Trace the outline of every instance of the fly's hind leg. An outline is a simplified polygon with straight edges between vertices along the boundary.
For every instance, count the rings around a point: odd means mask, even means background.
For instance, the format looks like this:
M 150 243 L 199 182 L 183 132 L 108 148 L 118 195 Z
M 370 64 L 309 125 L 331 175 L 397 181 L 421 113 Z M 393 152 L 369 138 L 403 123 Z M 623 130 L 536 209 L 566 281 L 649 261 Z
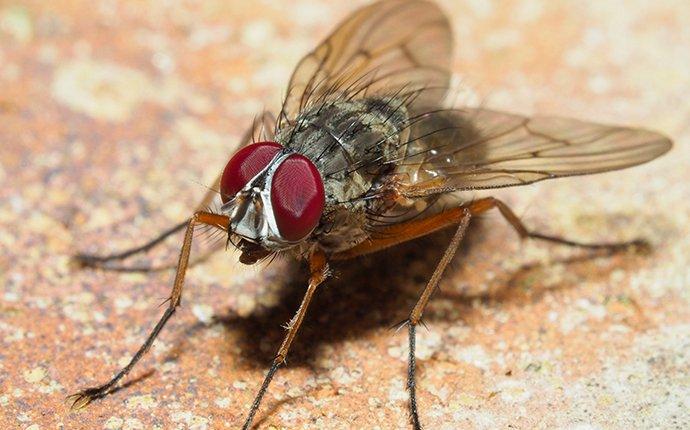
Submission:
M 528 229 L 509 207 L 502 201 L 492 197 L 488 197 L 474 201 L 468 205 L 473 214 L 478 214 L 494 208 L 498 209 L 501 214 L 515 230 L 522 239 L 535 239 L 560 244 L 566 246 L 597 250 L 602 250 L 611 253 L 632 249 L 647 251 L 651 248 L 649 244 L 645 239 L 638 239 L 627 241 L 616 242 L 594 243 L 582 242 L 551 235 L 542 234 Z
M 471 218 L 493 208 L 497 208 L 503 216 L 517 232 L 521 238 L 537 239 L 569 246 L 591 249 L 605 250 L 612 253 L 632 248 L 647 248 L 648 244 L 643 240 L 639 240 L 605 243 L 586 243 L 530 231 L 506 204 L 497 199 L 489 197 L 471 202 L 459 208 L 450 210 L 431 218 L 432 222 L 428 224 L 438 226 L 432 230 L 447 226 L 451 223 L 460 223 L 450 243 L 407 320 L 409 340 L 408 375 L 408 388 L 410 395 L 410 414 L 413 428 L 417 430 L 421 429 L 416 398 L 416 365 L 415 354 L 416 328 L 420 321 L 431 296 L 435 290 L 445 269 L 454 256 L 468 226 Z
M 379 236 L 343 252 L 332 256 L 332 260 L 342 260 L 374 252 L 427 235 L 444 228 L 454 225 L 458 226 L 453 237 L 405 323 L 408 327 L 409 341 L 408 373 L 407 384 L 410 395 L 409 403 L 411 423 L 415 430 L 421 430 L 416 393 L 416 361 L 415 357 L 416 335 L 416 327 L 421 321 L 423 313 L 447 266 L 454 256 L 463 238 L 471 218 L 496 207 L 522 238 L 532 238 L 572 246 L 614 252 L 634 247 L 646 247 L 646 241 L 639 240 L 611 243 L 585 243 L 529 231 L 508 206 L 494 198 L 484 198 L 439 213 L 428 217 L 386 227 L 380 232 Z
M 73 256 L 72 261 L 77 267 L 84 268 L 97 268 L 114 271 L 137 272 L 144 272 L 168 269 L 175 266 L 165 266 L 160 268 L 119 266 L 109 265 L 111 262 L 123 260 L 134 255 L 146 252 L 160 244 L 166 239 L 172 235 L 184 229 L 189 222 L 186 220 L 165 230 L 156 237 L 143 245 L 137 246 L 127 250 L 107 255 L 83 254 L 80 253 Z M 203 211 L 212 203 L 214 198 L 218 193 L 220 177 L 218 177 L 211 188 L 207 192 L 202 200 L 197 207 L 197 211 Z

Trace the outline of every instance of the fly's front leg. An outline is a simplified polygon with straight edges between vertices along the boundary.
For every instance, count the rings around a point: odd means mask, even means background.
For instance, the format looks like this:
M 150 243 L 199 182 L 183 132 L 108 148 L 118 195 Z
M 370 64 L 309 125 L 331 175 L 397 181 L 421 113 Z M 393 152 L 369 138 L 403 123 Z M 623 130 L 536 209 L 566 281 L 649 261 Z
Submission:
M 126 250 L 108 255 L 100 255 L 79 253 L 72 257 L 73 262 L 79 267 L 99 268 L 107 270 L 120 271 L 130 271 L 141 272 L 157 270 L 162 268 L 132 268 L 124 266 L 116 266 L 108 265 L 110 262 L 122 260 L 134 255 L 146 252 L 160 244 L 168 237 L 182 230 L 187 224 L 187 220 L 167 229 L 145 244 Z M 263 112 L 254 122 L 251 128 L 246 131 L 240 141 L 240 148 L 258 139 L 274 139 L 274 131 L 275 119 L 272 113 L 268 112 Z M 219 175 L 207 192 L 197 207 L 195 211 L 205 211 L 212 204 L 215 197 L 219 194 L 221 177 L 223 175 Z M 166 269 L 169 267 L 164 267 L 161 269 Z
M 276 355 L 272 364 L 267 373 L 258 393 L 253 402 L 249 413 L 243 426 L 243 430 L 248 430 L 272 379 L 279 367 L 284 363 L 291 345 L 303 321 L 316 288 L 329 276 L 328 265 L 325 256 L 320 250 L 312 253 L 309 259 L 310 271 L 310 278 L 307 290 L 299 307 L 296 313 L 287 326 L 287 333 Z
M 598 250 L 602 250 L 613 253 L 629 249 L 636 249 L 647 250 L 650 246 L 646 240 L 638 239 L 629 241 L 598 243 L 591 243 L 581 242 L 560 237 L 540 233 L 529 230 L 508 206 L 502 201 L 492 197 L 477 200 L 469 204 L 468 207 L 473 214 L 478 214 L 494 208 L 498 209 L 501 214 L 516 231 L 521 238 L 525 239 L 527 238 L 541 240 L 568 246 L 575 247 Z
M 107 264 L 111 262 L 123 260 L 134 255 L 146 252 L 160 244 L 166 239 L 172 235 L 184 229 L 189 222 L 186 220 L 178 224 L 167 229 L 148 242 L 139 246 L 119 252 L 107 255 L 84 254 L 80 253 L 73 256 L 72 259 L 76 266 L 83 268 L 98 268 L 115 271 L 134 271 L 143 272 L 156 270 L 156 268 L 134 268 L 123 266 L 114 266 Z M 197 211 L 204 211 L 212 203 L 214 198 L 218 193 L 220 181 L 220 175 L 214 182 L 214 184 L 206 193 L 204 197 L 197 207 Z M 165 266 L 163 269 L 170 268 Z
M 82 390 L 68 397 L 68 401 L 72 402 L 71 409 L 79 409 L 85 407 L 93 400 L 106 396 L 116 385 L 136 364 L 149 349 L 167 322 L 171 318 L 181 301 L 182 292 L 186 270 L 188 266 L 194 229 L 196 225 L 203 224 L 224 230 L 226 230 L 229 223 L 228 217 L 206 212 L 197 212 L 188 222 L 183 245 L 180 253 L 178 265 L 173 287 L 168 300 L 168 306 L 163 315 L 145 341 L 126 366 L 122 369 L 110 380 L 104 384 Z

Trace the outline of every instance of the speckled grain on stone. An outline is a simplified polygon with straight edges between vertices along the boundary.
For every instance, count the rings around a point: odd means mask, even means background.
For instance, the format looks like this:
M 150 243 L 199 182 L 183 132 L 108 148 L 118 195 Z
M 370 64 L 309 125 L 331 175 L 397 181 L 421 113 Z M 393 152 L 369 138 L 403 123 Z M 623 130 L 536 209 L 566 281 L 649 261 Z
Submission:
M 120 274 L 71 270 L 68 256 L 77 251 L 112 251 L 126 247 L 186 217 L 234 149 L 239 136 L 262 107 L 276 107 L 294 64 L 343 16 L 363 1 L 344 2 L 132 1 L 0 1 L 0 199 L 0 429 L 103 429 L 236 428 L 252 399 L 302 291 L 298 266 L 281 260 L 266 268 L 241 267 L 232 252 L 218 254 L 189 272 L 183 306 L 148 355 L 127 380 L 137 382 L 78 413 L 70 412 L 62 401 L 73 390 L 105 380 L 129 358 L 157 318 L 173 274 Z M 644 236 L 656 245 L 651 256 L 630 255 L 569 261 L 577 252 L 537 243 L 521 243 L 499 217 L 491 214 L 475 228 L 427 312 L 428 330 L 419 330 L 419 393 L 423 422 L 432 429 L 485 428 L 690 428 L 690 270 L 690 97 L 690 6 L 686 0 L 660 2 L 468 1 L 441 1 L 453 22 L 457 41 L 454 68 L 466 88 L 458 97 L 511 111 L 554 114 L 640 125 L 665 132 L 677 141 L 672 153 L 654 163 L 624 172 L 545 183 L 499 193 L 535 228 L 593 240 Z M 340 278 L 320 291 L 286 368 L 277 374 L 258 417 L 258 428 L 406 428 L 405 333 L 388 329 L 409 311 L 448 235 L 444 234 L 336 268 Z M 178 241 L 174 241 L 133 263 L 164 263 L 174 260 Z

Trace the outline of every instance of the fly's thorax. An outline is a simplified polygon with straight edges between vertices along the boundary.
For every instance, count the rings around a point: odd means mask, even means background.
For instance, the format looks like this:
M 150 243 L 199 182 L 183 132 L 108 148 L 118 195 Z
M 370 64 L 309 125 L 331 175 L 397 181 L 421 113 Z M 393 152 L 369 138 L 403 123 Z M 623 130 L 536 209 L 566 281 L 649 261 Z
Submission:
M 335 203 L 356 198 L 367 192 L 373 181 L 380 172 L 379 167 L 399 157 L 404 152 L 401 143 L 406 141 L 408 113 L 404 103 L 396 98 L 373 98 L 371 99 L 345 100 L 331 101 L 309 108 L 297 118 L 292 126 L 286 127 L 279 131 L 276 140 L 289 148 L 310 158 L 322 173 L 327 194 L 327 203 Z
M 326 206 L 321 224 L 315 233 L 320 245 L 327 250 L 334 252 L 354 246 L 369 237 L 366 230 L 368 203 L 363 197 L 369 193 L 378 177 L 389 167 L 390 163 L 401 158 L 405 151 L 404 144 L 408 139 L 408 112 L 403 100 L 393 97 L 382 97 L 368 99 L 328 101 L 322 104 L 308 108 L 289 126 L 285 127 L 278 132 L 276 140 L 285 146 L 310 158 L 322 174 L 326 200 Z

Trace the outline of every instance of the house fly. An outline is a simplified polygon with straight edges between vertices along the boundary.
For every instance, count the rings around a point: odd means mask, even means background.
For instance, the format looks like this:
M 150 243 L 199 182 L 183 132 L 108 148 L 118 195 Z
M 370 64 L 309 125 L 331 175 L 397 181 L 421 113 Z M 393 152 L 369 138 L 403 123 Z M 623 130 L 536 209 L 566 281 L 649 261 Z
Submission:
M 382 0 L 353 12 L 320 45 L 301 60 L 292 75 L 278 116 L 265 112 L 257 118 L 216 182 L 222 203 L 219 211 L 204 210 L 216 194 L 210 191 L 198 210 L 187 220 L 142 246 L 110 256 L 76 255 L 77 261 L 84 266 L 108 268 L 107 263 L 150 249 L 172 233 L 185 229 L 185 233 L 173 286 L 164 315 L 129 363 L 106 384 L 80 391 L 70 397 L 73 408 L 80 408 L 110 392 L 149 348 L 180 303 L 195 226 L 206 225 L 226 233 L 228 243 L 241 251 L 240 261 L 249 265 L 281 252 L 307 261 L 311 275 L 301 304 L 287 326 L 287 331 L 242 426 L 249 428 L 276 371 L 283 364 L 317 290 L 330 274 L 329 263 L 371 253 L 453 226 L 455 230 L 442 257 L 405 322 L 409 333 L 408 389 L 411 426 L 421 429 L 416 395 L 415 372 L 415 331 L 431 296 L 473 217 L 496 208 L 522 238 L 531 238 L 577 247 L 616 250 L 643 244 L 643 240 L 615 243 L 584 243 L 530 231 L 504 202 L 491 197 L 468 201 L 457 200 L 458 192 L 524 185 L 552 178 L 600 173 L 645 163 L 667 152 L 673 144 L 667 137 L 653 131 L 554 117 L 527 117 L 480 108 L 448 107 L 445 100 L 450 86 L 452 39 L 450 21 L 434 3 L 424 0 Z

